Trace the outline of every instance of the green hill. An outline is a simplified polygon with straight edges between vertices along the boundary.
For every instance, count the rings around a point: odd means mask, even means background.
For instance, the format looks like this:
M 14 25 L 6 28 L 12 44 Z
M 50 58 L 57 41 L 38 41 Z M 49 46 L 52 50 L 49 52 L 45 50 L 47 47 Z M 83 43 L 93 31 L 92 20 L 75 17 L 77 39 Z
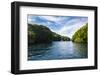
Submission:
M 85 42 L 86 43 L 88 39 L 88 23 L 82 27 L 77 31 L 76 31 L 72 37 L 72 41 L 75 42 Z
M 42 25 L 32 24 L 28 24 L 28 42 L 29 44 L 34 43 L 43 43 L 55 41 L 62 41 L 60 40 L 64 41 L 68 41 L 71 39 L 65 36 L 62 36 L 56 33 L 51 31 L 48 27 Z

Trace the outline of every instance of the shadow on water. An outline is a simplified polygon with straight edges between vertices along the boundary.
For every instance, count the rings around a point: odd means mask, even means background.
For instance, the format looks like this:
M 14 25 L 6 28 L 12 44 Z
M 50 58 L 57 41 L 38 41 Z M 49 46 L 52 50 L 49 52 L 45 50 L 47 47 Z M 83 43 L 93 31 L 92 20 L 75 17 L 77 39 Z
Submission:
M 88 55 L 88 48 L 86 47 L 88 47 L 87 43 L 74 43 L 73 41 L 73 49 L 76 51 L 74 52 L 75 54 L 76 55 L 81 58 L 85 58 L 86 57 L 87 59 Z
M 29 45 L 28 50 L 28 60 L 47 60 L 62 59 L 76 59 L 83 58 L 87 58 L 87 51 L 88 53 L 87 48 L 87 43 L 74 43 L 71 41 L 55 41 L 51 43 L 44 43 L 32 45 Z
M 28 56 L 33 56 L 34 54 L 34 56 L 38 55 L 42 55 L 44 54 L 49 50 L 50 50 L 51 45 L 52 47 L 52 43 L 39 43 L 41 44 L 29 45 L 28 50 L 28 54 L 29 52 Z

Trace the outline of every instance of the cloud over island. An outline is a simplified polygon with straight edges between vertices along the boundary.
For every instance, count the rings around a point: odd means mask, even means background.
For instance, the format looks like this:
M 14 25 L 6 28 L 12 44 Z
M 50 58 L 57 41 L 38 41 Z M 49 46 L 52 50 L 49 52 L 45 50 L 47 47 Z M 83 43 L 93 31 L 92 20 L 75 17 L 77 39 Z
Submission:
M 81 27 L 87 23 L 88 23 L 88 17 L 74 16 L 44 16 L 40 15 L 42 16 L 38 15 L 28 15 L 28 23 L 31 24 L 37 24 L 46 26 L 52 30 L 52 31 L 64 36 L 67 36 L 71 38 L 72 36 L 75 32 L 76 31 Z

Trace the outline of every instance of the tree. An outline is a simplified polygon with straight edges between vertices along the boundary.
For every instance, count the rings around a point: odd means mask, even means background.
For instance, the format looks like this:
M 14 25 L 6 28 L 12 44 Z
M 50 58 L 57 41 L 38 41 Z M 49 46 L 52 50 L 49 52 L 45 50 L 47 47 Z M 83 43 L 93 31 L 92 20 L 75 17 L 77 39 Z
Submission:
M 72 41 L 75 42 L 87 42 L 88 38 L 88 23 L 86 24 L 77 31 L 76 31 L 72 37 Z
M 60 40 L 64 41 L 68 41 L 71 39 L 65 36 L 62 36 L 56 33 L 51 31 L 48 27 L 42 25 L 32 24 L 28 24 L 28 42 L 29 44 L 34 43 L 46 43 L 54 41 L 62 41 Z

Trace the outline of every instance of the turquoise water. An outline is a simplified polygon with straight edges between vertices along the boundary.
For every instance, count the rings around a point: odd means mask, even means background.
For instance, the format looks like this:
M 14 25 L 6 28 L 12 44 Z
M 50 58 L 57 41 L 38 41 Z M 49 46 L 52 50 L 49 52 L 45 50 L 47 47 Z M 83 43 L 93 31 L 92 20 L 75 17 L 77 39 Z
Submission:
M 87 43 L 74 43 L 71 41 L 55 41 L 51 43 L 42 44 L 44 43 L 32 45 L 29 45 L 28 50 L 28 60 L 56 60 L 59 59 L 57 60 L 62 59 L 74 59 L 85 58 L 89 57 L 87 56 L 88 52 L 87 47 Z

